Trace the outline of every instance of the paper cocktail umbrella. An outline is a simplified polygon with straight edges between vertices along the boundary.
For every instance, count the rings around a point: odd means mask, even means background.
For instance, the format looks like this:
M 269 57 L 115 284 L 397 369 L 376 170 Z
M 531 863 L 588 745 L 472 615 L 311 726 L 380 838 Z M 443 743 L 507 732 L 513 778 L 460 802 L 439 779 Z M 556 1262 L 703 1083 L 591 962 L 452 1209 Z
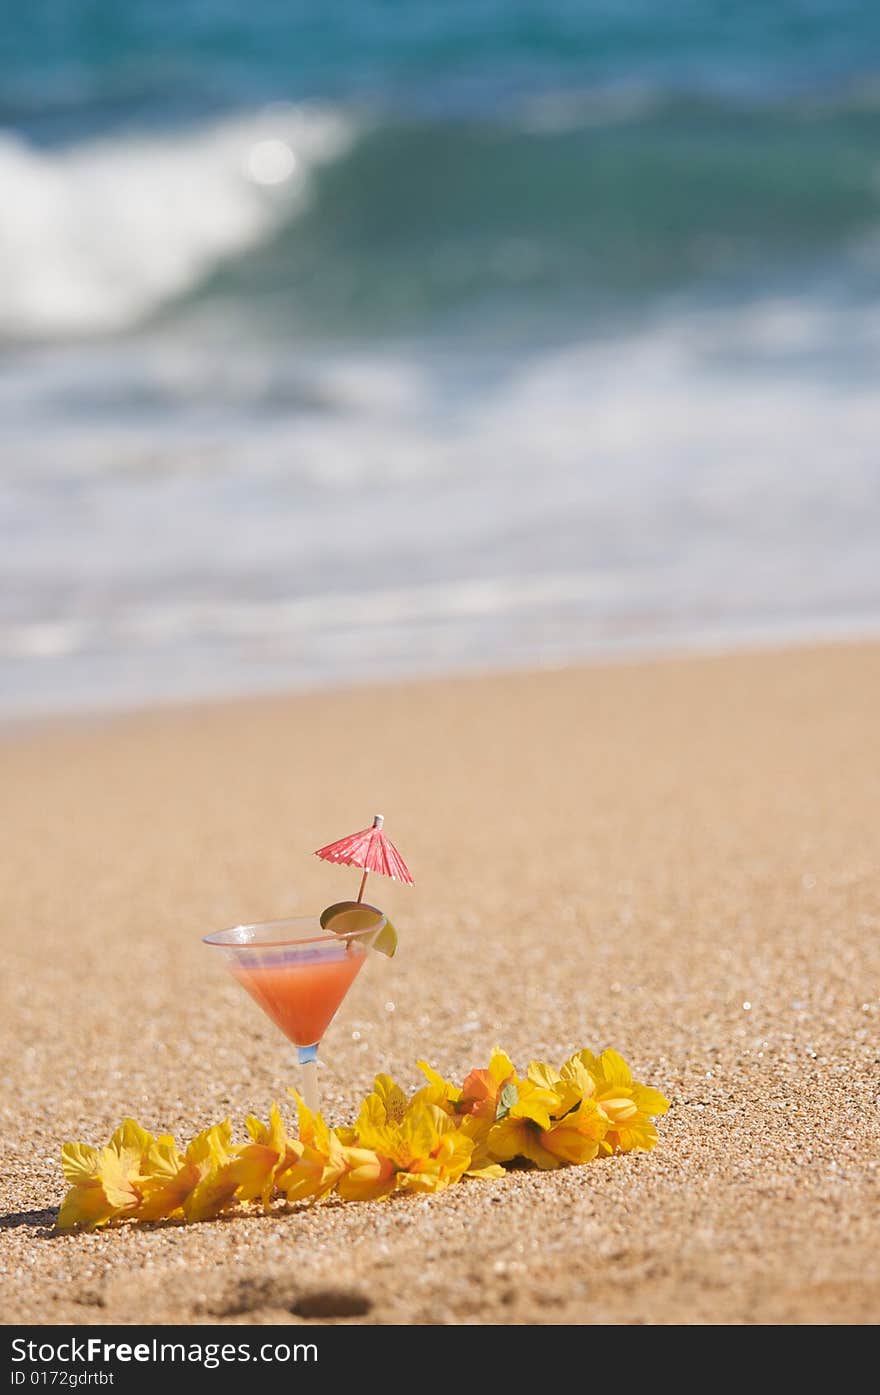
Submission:
M 384 815 L 376 814 L 372 826 L 316 850 L 316 856 L 330 862 L 364 869 L 357 900 L 358 904 L 362 901 L 368 875 L 370 871 L 413 886 L 414 881 L 398 850 L 383 831 Z

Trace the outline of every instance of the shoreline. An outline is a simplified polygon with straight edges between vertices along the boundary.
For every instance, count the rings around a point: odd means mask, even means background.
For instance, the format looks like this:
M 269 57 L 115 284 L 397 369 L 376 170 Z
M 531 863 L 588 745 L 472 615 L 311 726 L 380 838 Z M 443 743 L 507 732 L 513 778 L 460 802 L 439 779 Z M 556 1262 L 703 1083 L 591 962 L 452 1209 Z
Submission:
M 343 675 L 334 681 L 319 679 L 298 683 L 280 680 L 277 685 L 163 695 L 157 691 L 129 701 L 114 701 L 103 705 L 84 702 L 65 708 L 46 708 L 33 712 L 0 708 L 0 741 L 36 730 L 80 728 L 107 721 L 136 719 L 156 714 L 220 708 L 236 709 L 246 705 L 405 688 L 507 678 L 514 680 L 535 674 L 682 663 L 817 650 L 868 647 L 880 644 L 880 624 L 844 621 L 819 631 L 809 622 L 802 626 L 745 630 L 720 639 L 714 630 L 676 644 L 622 642 L 620 646 L 552 657 L 434 669 L 391 670 L 360 677 Z
M 880 789 L 880 643 L 836 644 L 433 679 L 40 722 L 4 744 L 3 941 L 7 972 L 0 986 L 0 1121 L 8 1148 L 0 1188 L 0 1303 L 6 1323 L 292 1323 L 301 1299 L 330 1286 L 368 1299 L 370 1324 L 875 1323 L 880 1297 L 880 1130 L 874 1109 L 880 985 L 880 830 L 875 816 Z M 102 1144 L 125 1115 L 182 1140 L 229 1114 L 240 1138 L 245 1115 L 265 1113 L 298 1077 L 292 1049 L 199 943 L 216 927 L 313 910 L 357 890 L 356 874 L 318 861 L 311 850 L 366 823 L 378 809 L 417 880 L 414 889 L 381 882 L 373 894 L 399 928 L 400 952 L 359 975 L 322 1044 L 322 1088 L 329 1121 L 348 1121 L 380 1070 L 415 1088 L 420 1057 L 457 1080 L 501 1045 L 522 1071 L 534 1056 L 559 1064 L 572 1050 L 614 1048 L 671 1102 L 655 1150 L 547 1173 L 514 1172 L 498 1183 L 463 1183 L 436 1196 L 291 1209 L 215 1222 L 48 1237 L 64 1188 L 58 1153 L 66 1139 Z

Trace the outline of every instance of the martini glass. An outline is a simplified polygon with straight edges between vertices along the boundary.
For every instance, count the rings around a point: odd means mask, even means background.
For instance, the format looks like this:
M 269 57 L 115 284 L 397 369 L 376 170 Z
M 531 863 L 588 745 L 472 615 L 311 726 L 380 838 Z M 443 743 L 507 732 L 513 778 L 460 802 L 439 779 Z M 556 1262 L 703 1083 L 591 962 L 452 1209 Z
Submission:
M 339 930 L 323 929 L 318 917 L 301 917 L 239 926 L 207 935 L 202 942 L 222 950 L 229 970 L 297 1049 L 302 1075 L 304 1102 L 314 1114 L 320 1109 L 317 1075 L 317 1047 L 364 963 L 373 940 L 385 926 L 386 918 L 377 908 L 361 904 L 357 915 L 338 922 Z

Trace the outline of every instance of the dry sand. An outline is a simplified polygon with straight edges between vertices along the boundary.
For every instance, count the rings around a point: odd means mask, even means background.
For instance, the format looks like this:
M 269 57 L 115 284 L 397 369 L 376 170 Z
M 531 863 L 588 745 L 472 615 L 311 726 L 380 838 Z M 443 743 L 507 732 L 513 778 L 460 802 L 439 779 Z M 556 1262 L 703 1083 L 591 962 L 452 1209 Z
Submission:
M 880 1316 L 878 992 L 880 901 L 880 646 L 862 645 L 446 681 L 87 720 L 9 731 L 3 744 L 0 1307 L 4 1323 L 297 1322 L 296 1307 L 329 1289 L 369 1311 L 357 1321 L 383 1323 L 872 1323 Z M 367 822 L 377 809 L 415 872 L 417 887 L 371 886 L 403 935 L 396 960 L 372 959 L 328 1032 L 321 1071 L 328 1115 L 349 1118 L 379 1069 L 414 1087 L 420 1055 L 459 1077 L 500 1042 L 523 1068 L 533 1054 L 561 1060 L 575 1048 L 614 1046 L 672 1101 L 656 1151 L 551 1173 L 519 1172 L 496 1184 L 464 1183 L 442 1195 L 363 1205 L 341 1203 L 207 1223 L 56 1237 L 51 1228 L 64 1187 L 57 1156 L 64 1139 L 103 1142 L 123 1115 L 184 1137 L 225 1115 L 263 1114 L 297 1077 L 291 1049 L 200 943 L 200 935 L 228 923 L 315 910 L 355 891 L 358 874 L 317 862 L 310 850 Z

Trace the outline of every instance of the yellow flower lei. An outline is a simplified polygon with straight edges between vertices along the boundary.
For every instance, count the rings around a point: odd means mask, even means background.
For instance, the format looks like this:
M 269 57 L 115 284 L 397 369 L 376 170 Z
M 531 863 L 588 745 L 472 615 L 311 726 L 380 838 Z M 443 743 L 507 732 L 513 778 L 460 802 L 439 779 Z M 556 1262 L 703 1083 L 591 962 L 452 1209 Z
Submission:
M 125 1119 L 103 1149 L 71 1142 L 62 1146 L 62 1167 L 69 1186 L 56 1222 L 59 1230 L 88 1229 L 126 1221 L 201 1220 L 256 1202 L 267 1212 L 275 1201 L 318 1201 L 332 1194 L 346 1200 L 380 1200 L 398 1192 L 438 1192 L 466 1177 L 499 1178 L 514 1161 L 549 1170 L 633 1150 L 651 1151 L 658 1140 L 653 1119 L 670 1108 L 662 1093 L 634 1081 L 629 1066 L 617 1052 L 608 1049 L 597 1057 L 585 1050 L 570 1057 L 558 1071 L 542 1062 L 532 1062 L 521 1078 L 505 1052 L 495 1049 L 487 1068 L 472 1070 L 459 1088 L 419 1061 L 428 1083 L 410 1097 L 387 1075 L 378 1075 L 353 1125 L 332 1128 L 291 1090 L 298 1105 L 298 1137 L 289 1137 L 277 1106 L 272 1104 L 267 1124 L 252 1116 L 246 1120 L 249 1142 L 234 1144 L 229 1119 L 205 1129 L 181 1151 L 170 1134 L 154 1137 L 132 1119 Z

